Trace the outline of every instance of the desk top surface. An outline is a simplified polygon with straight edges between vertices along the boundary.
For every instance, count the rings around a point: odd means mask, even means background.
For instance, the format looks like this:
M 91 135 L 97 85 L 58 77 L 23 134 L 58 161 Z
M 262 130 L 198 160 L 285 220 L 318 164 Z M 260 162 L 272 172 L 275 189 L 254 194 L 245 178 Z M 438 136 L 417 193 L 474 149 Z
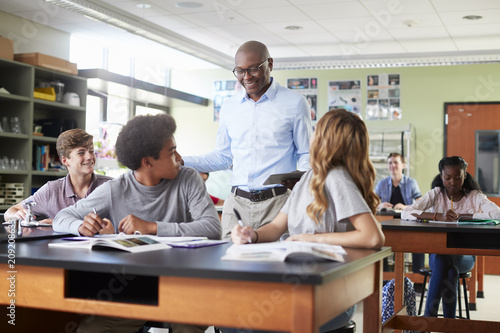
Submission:
M 476 225 L 452 223 L 426 223 L 397 219 L 381 221 L 382 230 L 422 231 L 431 232 L 444 232 L 467 233 L 489 233 L 500 234 L 500 225 Z
M 222 257 L 231 243 L 199 248 L 177 248 L 141 253 L 132 253 L 116 250 L 100 250 L 49 248 L 48 244 L 53 241 L 58 242 L 62 240 L 42 239 L 15 243 L 15 265 L 25 265 L 109 273 L 118 272 L 125 274 L 156 276 L 182 276 L 186 277 L 224 279 L 257 281 L 268 282 L 320 284 L 344 275 L 350 272 L 372 264 L 390 255 L 390 248 L 384 248 L 380 250 L 346 249 L 345 263 L 310 259 L 306 261 L 264 262 L 222 261 Z M 7 242 L 0 245 L 0 263 L 6 263 L 8 258 L 9 250 Z

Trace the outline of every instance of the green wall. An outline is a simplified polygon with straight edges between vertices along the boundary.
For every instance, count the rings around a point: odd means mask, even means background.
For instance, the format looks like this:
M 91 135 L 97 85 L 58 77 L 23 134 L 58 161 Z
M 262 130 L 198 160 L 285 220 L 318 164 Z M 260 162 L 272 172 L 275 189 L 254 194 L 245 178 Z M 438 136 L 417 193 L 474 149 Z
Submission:
M 401 95 L 402 121 L 367 121 L 367 127 L 402 127 L 412 123 L 416 130 L 416 151 L 413 161 L 413 176 L 418 182 L 422 192 L 428 191 L 433 177 L 437 174 L 437 164 L 443 155 L 444 103 L 455 102 L 500 101 L 500 64 L 476 64 L 470 65 L 419 67 L 363 69 L 273 71 L 273 75 L 280 84 L 285 85 L 287 78 L 318 77 L 318 116 L 321 117 L 327 111 L 327 82 L 331 80 L 353 80 L 358 79 L 362 81 L 362 100 L 366 101 L 366 75 L 384 73 L 401 75 Z M 211 103 L 208 107 L 172 108 L 172 115 L 176 118 L 178 126 L 176 137 L 180 152 L 187 155 L 207 153 L 214 147 L 218 124 L 213 122 L 213 107 Z M 171 83 L 172 88 L 181 90 L 213 99 L 213 81 L 233 79 L 230 70 L 222 70 L 172 72 Z

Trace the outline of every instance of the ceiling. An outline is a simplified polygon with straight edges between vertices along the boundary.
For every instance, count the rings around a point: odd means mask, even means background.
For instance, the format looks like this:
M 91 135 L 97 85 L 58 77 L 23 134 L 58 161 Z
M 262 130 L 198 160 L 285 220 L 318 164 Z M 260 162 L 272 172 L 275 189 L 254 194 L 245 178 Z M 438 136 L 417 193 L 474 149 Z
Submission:
M 441 57 L 468 59 L 472 61 L 500 61 L 500 1 L 496 0 L 188 0 L 203 4 L 198 8 L 180 8 L 175 5 L 183 0 L 85 0 L 117 11 L 139 22 L 148 24 L 164 32 L 172 32 L 181 37 L 179 45 L 193 55 L 210 54 L 209 61 L 223 67 L 232 68 L 234 54 L 238 46 L 249 39 L 265 42 L 275 60 L 275 67 L 304 68 L 314 65 L 337 63 L 398 60 L 410 58 Z M 127 32 L 64 9 L 47 5 L 41 0 L 0 0 L 0 10 L 32 20 L 40 22 L 57 29 L 98 40 L 107 39 L 137 45 L 141 40 Z M 469 15 L 483 16 L 478 20 L 466 20 L 462 18 Z M 152 5 L 150 9 L 138 8 L 140 3 Z M 286 26 L 300 26 L 299 30 L 287 30 Z

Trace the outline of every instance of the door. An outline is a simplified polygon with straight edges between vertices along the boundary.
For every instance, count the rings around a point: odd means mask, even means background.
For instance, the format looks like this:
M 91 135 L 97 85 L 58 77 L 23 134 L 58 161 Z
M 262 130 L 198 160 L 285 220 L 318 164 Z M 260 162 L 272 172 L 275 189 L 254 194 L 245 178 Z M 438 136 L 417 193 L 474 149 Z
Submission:
M 500 129 L 500 103 L 495 103 L 490 103 L 471 104 L 455 103 L 445 103 L 445 120 L 447 119 L 445 126 L 446 135 L 445 150 L 445 156 L 452 156 L 457 155 L 463 157 L 468 163 L 468 167 L 467 171 L 477 179 L 477 175 L 475 175 L 476 165 L 476 158 L 475 154 L 476 148 L 476 130 L 496 130 Z M 500 206 L 500 197 L 487 197 L 492 201 Z

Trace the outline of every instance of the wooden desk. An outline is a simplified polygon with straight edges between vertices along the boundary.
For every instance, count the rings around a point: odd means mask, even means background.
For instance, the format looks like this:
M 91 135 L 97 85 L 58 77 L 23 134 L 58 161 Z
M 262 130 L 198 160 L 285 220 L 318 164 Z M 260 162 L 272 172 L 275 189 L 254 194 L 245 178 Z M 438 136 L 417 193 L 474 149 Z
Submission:
M 94 314 L 159 321 L 284 331 L 296 333 L 317 332 L 321 325 L 356 303 L 364 300 L 364 332 L 381 332 L 381 281 L 382 260 L 390 254 L 390 247 L 378 250 L 347 249 L 346 263 L 307 261 L 279 263 L 220 261 L 229 244 L 193 249 L 176 248 L 137 254 L 105 250 L 67 250 L 48 248 L 49 239 L 28 242 L 16 243 L 16 258 L 15 303 L 19 307 L 78 313 Z M 0 304 L 8 304 L 10 300 L 7 294 L 9 283 L 5 276 L 10 269 L 7 265 L 7 244 L 0 244 L 0 266 L 3 273 L 0 279 Z M 41 323 L 34 321 L 32 331 L 38 331 Z M 5 326 L 7 319 L 4 313 L 0 328 Z M 28 318 L 17 318 L 18 322 L 28 323 Z M 15 332 L 16 327 L 8 327 L 10 332 Z
M 386 245 L 391 246 L 396 255 L 395 268 L 395 316 L 384 325 L 384 332 L 394 329 L 408 329 L 420 331 L 455 332 L 500 332 L 500 322 L 422 317 L 410 317 L 397 312 L 403 310 L 403 260 L 405 252 L 422 252 L 441 254 L 459 254 L 500 256 L 500 226 L 486 226 L 411 222 L 398 220 L 381 221 L 382 228 L 386 237 Z

